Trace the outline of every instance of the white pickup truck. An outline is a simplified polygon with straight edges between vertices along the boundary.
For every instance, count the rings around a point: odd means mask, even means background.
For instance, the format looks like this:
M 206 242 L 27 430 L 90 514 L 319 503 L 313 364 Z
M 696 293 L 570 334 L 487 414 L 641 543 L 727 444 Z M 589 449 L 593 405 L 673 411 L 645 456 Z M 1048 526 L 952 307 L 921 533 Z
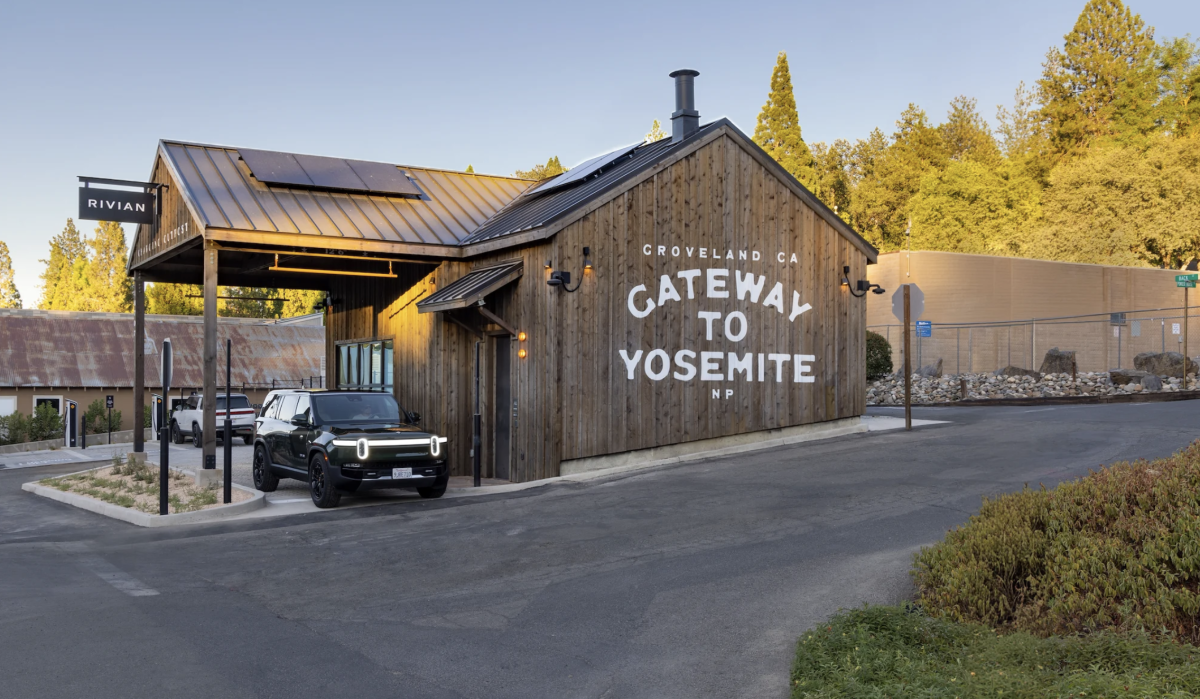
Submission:
M 189 436 L 197 448 L 201 448 L 203 444 L 202 428 L 203 422 L 203 396 L 193 393 L 177 407 L 171 418 L 170 428 L 172 441 L 176 444 L 182 444 Z M 240 437 L 246 445 L 253 444 L 256 412 L 251 406 L 248 397 L 243 394 L 232 394 L 230 398 L 230 414 L 233 436 Z M 222 442 L 223 428 L 226 411 L 226 394 L 219 394 L 215 399 L 217 418 L 216 437 L 218 442 Z

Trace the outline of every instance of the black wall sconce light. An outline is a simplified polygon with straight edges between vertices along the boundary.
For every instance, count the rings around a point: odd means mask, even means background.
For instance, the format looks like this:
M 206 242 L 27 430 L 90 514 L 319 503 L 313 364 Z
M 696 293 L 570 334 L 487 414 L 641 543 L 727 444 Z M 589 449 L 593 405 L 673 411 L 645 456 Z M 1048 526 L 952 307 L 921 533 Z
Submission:
M 851 294 L 856 297 L 864 297 L 869 290 L 876 294 L 882 294 L 886 291 L 879 285 L 870 283 L 866 280 L 859 280 L 852 287 L 849 280 L 850 266 L 843 266 L 843 272 L 842 285 L 848 287 Z
M 574 292 L 581 286 L 582 279 L 576 284 L 574 288 L 570 288 L 571 277 L 571 273 L 563 271 L 551 271 L 550 277 L 547 281 L 548 286 L 557 287 L 568 292 Z M 593 269 L 593 264 L 590 258 L 590 247 L 585 246 L 583 249 L 584 260 L 583 267 L 584 273 Z M 552 269 L 552 263 L 548 260 L 546 264 L 546 269 Z

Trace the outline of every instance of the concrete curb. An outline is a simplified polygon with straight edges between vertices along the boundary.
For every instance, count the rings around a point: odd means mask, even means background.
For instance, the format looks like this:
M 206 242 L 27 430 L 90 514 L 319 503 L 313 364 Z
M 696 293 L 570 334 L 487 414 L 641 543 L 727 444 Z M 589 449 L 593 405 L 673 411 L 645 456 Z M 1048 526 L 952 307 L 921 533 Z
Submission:
M 15 454 L 36 451 L 65 448 L 65 439 L 47 440 L 0 446 L 0 454 Z M 126 430 L 122 431 L 113 431 L 112 436 L 113 440 L 112 445 L 132 443 L 134 436 L 134 430 Z M 89 443 L 93 446 L 108 446 L 107 438 L 109 433 L 87 434 Z M 146 441 L 151 441 L 153 437 L 150 428 L 144 428 L 144 434 Z
M 232 518 L 264 507 L 266 503 L 264 493 L 235 484 L 233 488 L 251 493 L 252 497 L 248 500 L 191 512 L 166 515 L 154 515 L 107 503 L 84 495 L 62 491 L 36 482 L 29 482 L 22 485 L 22 490 L 88 511 L 143 527 L 152 528 L 211 522 Z M 179 469 L 172 469 L 191 476 L 192 472 Z M 99 469 L 93 468 L 71 474 L 84 473 Z M 107 467 L 107 463 L 97 468 Z

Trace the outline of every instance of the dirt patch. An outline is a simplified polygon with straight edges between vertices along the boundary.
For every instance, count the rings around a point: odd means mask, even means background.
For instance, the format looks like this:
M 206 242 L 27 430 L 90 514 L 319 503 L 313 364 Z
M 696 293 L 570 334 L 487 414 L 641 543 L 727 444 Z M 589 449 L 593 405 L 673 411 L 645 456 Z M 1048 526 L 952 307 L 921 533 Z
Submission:
M 150 514 L 159 514 L 159 468 L 148 464 L 142 459 L 132 459 L 127 463 L 118 455 L 111 466 L 74 475 L 44 479 L 40 484 L 63 491 L 75 493 L 108 503 Z M 201 510 L 222 505 L 222 493 L 218 488 L 199 488 L 191 478 L 182 473 L 171 470 L 168 485 L 168 515 Z M 250 500 L 252 494 L 236 488 L 232 492 L 232 503 Z

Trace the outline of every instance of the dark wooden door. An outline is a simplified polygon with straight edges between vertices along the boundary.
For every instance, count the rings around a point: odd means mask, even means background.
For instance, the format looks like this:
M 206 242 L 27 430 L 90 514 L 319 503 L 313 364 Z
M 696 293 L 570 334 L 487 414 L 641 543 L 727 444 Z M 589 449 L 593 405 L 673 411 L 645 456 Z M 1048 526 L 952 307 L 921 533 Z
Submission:
M 508 336 L 495 337 L 495 375 L 494 380 L 495 392 L 493 404 L 494 418 L 492 422 L 494 431 L 493 438 L 493 472 L 495 479 L 510 480 L 511 410 L 511 349 L 512 339 Z

